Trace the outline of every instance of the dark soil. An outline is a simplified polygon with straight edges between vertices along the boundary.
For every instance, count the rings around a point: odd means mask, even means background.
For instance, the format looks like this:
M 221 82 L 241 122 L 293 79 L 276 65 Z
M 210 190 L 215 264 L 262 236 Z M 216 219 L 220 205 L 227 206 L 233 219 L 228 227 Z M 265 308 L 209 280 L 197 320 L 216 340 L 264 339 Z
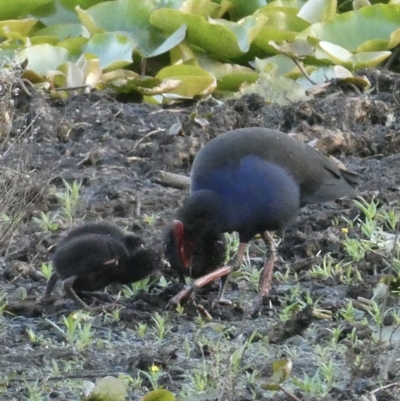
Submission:
M 68 229 L 84 222 L 105 219 L 142 237 L 148 247 L 162 253 L 164 233 L 189 191 L 157 183 L 159 169 L 188 176 L 193 158 L 200 147 L 220 133 L 237 128 L 260 126 L 289 132 L 308 142 L 318 137 L 318 146 L 333 155 L 361 176 L 360 194 L 369 202 L 373 197 L 381 210 L 400 209 L 400 112 L 398 92 L 400 76 L 374 70 L 365 71 L 375 90 L 362 94 L 335 86 L 317 97 L 285 107 L 266 105 L 259 97 L 249 96 L 227 101 L 222 105 L 210 99 L 161 108 L 144 104 L 120 103 L 112 93 L 102 92 L 72 96 L 68 100 L 52 99 L 32 91 L 31 98 L 10 83 L 0 105 L 2 121 L 12 121 L 12 125 L 2 124 L 1 192 L 2 240 L 0 283 L 7 302 L 0 324 L 0 395 L 1 400 L 75 400 L 81 397 L 83 380 L 94 380 L 110 375 L 132 377 L 128 399 L 138 400 L 153 387 L 147 373 L 153 364 L 159 368 L 159 385 L 188 400 L 288 400 L 287 394 L 262 389 L 273 361 L 285 357 L 293 362 L 291 377 L 282 385 L 301 400 L 364 400 L 373 401 L 368 392 L 377 390 L 374 395 L 378 401 L 400 400 L 398 362 L 385 374 L 388 358 L 396 358 L 397 335 L 377 342 L 378 330 L 369 313 L 357 308 L 352 322 L 338 312 L 358 297 L 371 298 L 373 290 L 390 264 L 390 252 L 368 252 L 364 258 L 350 266 L 361 273 L 362 282 L 344 283 L 338 275 L 323 279 L 310 274 L 311 267 L 321 263 L 328 253 L 334 262 L 350 260 L 342 244 L 346 234 L 356 239 L 363 235 L 358 228 L 351 229 L 343 218 L 353 220 L 361 211 L 348 199 L 304 208 L 295 224 L 287 230 L 278 248 L 279 258 L 271 297 L 274 313 L 264 310 L 260 317 L 252 317 L 257 288 L 246 274 L 237 274 L 230 282 L 226 295 L 233 302 L 230 306 L 214 304 L 218 287 L 217 283 L 200 291 L 195 300 L 212 315 L 212 324 L 191 304 L 186 305 L 182 314 L 164 310 L 167 303 L 182 287 L 165 262 L 161 263 L 150 287 L 129 298 L 117 298 L 118 286 L 107 291 L 121 308 L 119 319 L 113 319 L 112 312 L 87 314 L 82 326 L 91 322 L 94 335 L 89 345 L 66 339 L 63 319 L 78 309 L 58 284 L 49 301 L 41 300 L 47 283 L 40 266 L 50 260 L 52 248 Z M 65 190 L 64 180 L 82 182 L 78 206 L 74 209 L 72 222 L 64 217 L 58 193 Z M 250 248 L 250 271 L 262 267 L 263 244 L 256 240 Z M 333 320 L 317 319 L 305 305 L 308 292 L 319 308 L 332 311 Z M 46 232 L 33 218 L 41 218 L 41 212 L 55 217 L 58 230 Z M 155 313 L 167 318 L 167 333 L 163 339 L 157 339 Z M 294 380 L 315 376 L 321 377 L 308 392 Z M 298 302 L 291 319 L 284 324 L 282 316 L 286 306 Z M 234 359 L 252 333 L 258 332 L 237 363 Z M 323 363 L 333 366 L 331 383 L 321 374 Z M 89 297 L 88 301 L 111 308 L 109 299 Z M 339 343 L 332 345 L 332 330 L 342 327 Z M 138 336 L 138 324 L 148 324 L 145 337 Z M 388 301 L 391 308 L 400 308 L 399 299 L 391 296 Z M 39 392 L 39 398 L 33 398 L 34 388 Z

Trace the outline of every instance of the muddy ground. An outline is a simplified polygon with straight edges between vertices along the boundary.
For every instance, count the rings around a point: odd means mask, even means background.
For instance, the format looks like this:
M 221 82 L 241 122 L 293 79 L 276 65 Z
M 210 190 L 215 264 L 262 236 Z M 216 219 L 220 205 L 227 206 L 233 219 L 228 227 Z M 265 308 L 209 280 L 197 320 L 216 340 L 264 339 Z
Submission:
M 353 220 L 360 212 L 351 199 L 306 207 L 280 243 L 272 294 L 273 312 L 265 310 L 259 318 L 251 316 L 256 296 L 255 273 L 261 266 L 264 247 L 258 240 L 249 248 L 249 264 L 231 280 L 227 293 L 231 306 L 214 305 L 219 285 L 211 285 L 198 293 L 197 300 L 213 316 L 211 324 L 190 304 L 179 312 L 164 310 L 166 303 L 182 287 L 165 262 L 161 263 L 151 286 L 135 295 L 118 299 L 119 313 L 91 313 L 81 319 L 81 328 L 91 323 L 92 339 L 85 341 L 83 334 L 76 333 L 68 340 L 63 319 L 78 309 L 72 301 L 67 299 L 59 283 L 50 300 L 42 301 L 46 281 L 40 266 L 50 260 L 51 249 L 70 227 L 88 221 L 106 219 L 143 237 L 147 246 L 162 252 L 164 232 L 189 191 L 158 183 L 159 170 L 188 175 L 195 154 L 202 145 L 222 132 L 237 128 L 259 126 L 290 132 L 307 141 L 319 138 L 318 146 L 336 157 L 361 176 L 360 194 L 369 201 L 374 198 L 381 210 L 400 210 L 400 116 L 399 75 L 374 70 L 360 72 L 370 79 L 374 89 L 367 94 L 335 85 L 316 97 L 284 107 L 265 104 L 259 97 L 251 96 L 230 100 L 222 104 L 210 99 L 161 108 L 119 100 L 114 94 L 105 92 L 71 96 L 68 100 L 52 99 L 31 89 L 29 97 L 12 78 L 4 78 L 1 108 L 2 128 L 1 187 L 2 243 L 0 275 L 3 315 L 0 321 L 0 400 L 76 400 L 82 397 L 83 381 L 121 375 L 129 386 L 129 399 L 138 400 L 154 386 L 148 375 L 152 365 L 159 385 L 188 400 L 290 400 L 285 393 L 262 389 L 273 361 L 285 357 L 293 362 L 292 374 L 282 386 L 302 400 L 400 400 L 396 335 L 379 337 L 378 327 L 370 314 L 361 308 L 354 310 L 351 319 L 340 311 L 360 296 L 371 299 L 374 288 L 393 262 L 389 251 L 373 250 L 357 262 L 351 261 L 342 243 L 346 236 L 366 239 L 358 227 L 351 228 L 344 218 Z M 309 272 L 313 265 L 321 265 L 327 253 L 334 262 L 350 262 L 350 277 L 357 269 L 361 277 L 346 282 L 338 273 L 323 279 Z M 63 180 L 82 182 L 78 205 L 73 209 L 72 220 L 67 217 L 57 194 L 66 190 Z M 333 319 L 317 319 L 306 306 L 308 294 L 316 307 L 330 311 Z M 33 219 L 41 217 L 42 212 L 53 218 L 58 228 L 48 232 Z M 156 312 L 167 319 L 165 337 L 161 338 L 154 319 Z M 400 308 L 398 298 L 391 293 L 384 310 Z M 383 327 L 396 327 L 388 313 Z M 337 342 L 331 340 L 338 326 L 342 329 Z M 139 324 L 148 324 L 144 336 L 140 335 Z M 116 299 L 119 288 L 112 288 L 108 290 Z M 257 334 L 251 343 L 246 341 L 257 329 Z M 295 305 L 291 313 L 287 313 L 288 305 Z

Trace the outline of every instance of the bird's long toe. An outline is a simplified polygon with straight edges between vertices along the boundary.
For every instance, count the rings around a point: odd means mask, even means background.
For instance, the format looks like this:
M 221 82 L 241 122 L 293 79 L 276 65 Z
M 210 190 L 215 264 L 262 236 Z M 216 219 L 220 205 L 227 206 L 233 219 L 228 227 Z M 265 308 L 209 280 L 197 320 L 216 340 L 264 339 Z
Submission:
M 193 286 L 188 286 L 182 290 L 172 298 L 170 300 L 167 304 L 166 307 L 167 310 L 172 310 L 176 308 L 180 303 L 192 294 L 194 290 Z

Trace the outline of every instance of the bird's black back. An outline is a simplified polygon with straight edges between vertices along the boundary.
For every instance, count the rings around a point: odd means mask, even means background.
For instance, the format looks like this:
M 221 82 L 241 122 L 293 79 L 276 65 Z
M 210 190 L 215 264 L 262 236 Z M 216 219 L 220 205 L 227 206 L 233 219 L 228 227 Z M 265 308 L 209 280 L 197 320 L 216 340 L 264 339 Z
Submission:
M 59 247 L 54 255 L 52 262 L 55 270 L 61 279 L 65 279 L 75 275 L 79 279 L 75 281 L 74 288 L 78 291 L 91 291 L 100 289 L 118 280 L 121 270 L 125 270 L 129 259 L 129 252 L 122 242 L 110 237 L 94 234 L 85 234 L 71 239 Z
M 247 156 L 252 155 L 269 162 L 278 165 L 286 170 L 291 175 L 300 187 L 300 202 L 302 206 L 306 204 L 324 202 L 337 199 L 344 196 L 353 196 L 358 183 L 357 174 L 342 169 L 322 153 L 308 145 L 280 131 L 255 127 L 234 130 L 220 135 L 209 142 L 199 151 L 195 158 L 192 166 L 191 175 L 192 186 L 197 181 L 201 181 L 206 177 L 210 176 L 214 171 L 237 164 Z
M 83 225 L 77 227 L 69 231 L 67 235 L 61 240 L 58 246 L 62 246 L 73 239 L 84 236 L 90 234 L 99 235 L 109 237 L 124 244 L 130 253 L 134 252 L 136 250 L 143 245 L 143 241 L 140 237 L 133 234 L 125 232 L 115 225 L 109 222 L 103 221 L 95 222 L 87 223 Z

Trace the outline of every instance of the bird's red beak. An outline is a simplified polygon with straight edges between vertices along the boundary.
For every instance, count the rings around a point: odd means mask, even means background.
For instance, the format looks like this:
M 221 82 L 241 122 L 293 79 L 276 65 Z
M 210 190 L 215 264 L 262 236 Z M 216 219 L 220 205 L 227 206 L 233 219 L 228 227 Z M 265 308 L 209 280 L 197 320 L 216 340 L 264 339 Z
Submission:
M 174 220 L 173 223 L 173 231 L 175 239 L 176 245 L 178 249 L 179 256 L 182 263 L 185 268 L 189 268 L 191 260 L 190 250 L 187 248 L 191 248 L 185 244 L 184 235 L 184 226 L 182 222 L 178 220 Z

